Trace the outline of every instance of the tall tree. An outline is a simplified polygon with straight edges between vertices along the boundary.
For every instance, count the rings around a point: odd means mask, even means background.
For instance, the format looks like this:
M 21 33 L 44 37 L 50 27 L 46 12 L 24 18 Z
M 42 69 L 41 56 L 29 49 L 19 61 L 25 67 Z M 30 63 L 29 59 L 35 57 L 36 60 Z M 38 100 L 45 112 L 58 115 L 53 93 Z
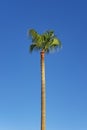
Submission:
M 45 94 L 46 96 L 45 87 L 45 60 L 44 62 L 45 53 L 49 53 L 51 51 L 61 47 L 61 43 L 59 39 L 55 36 L 54 31 L 50 30 L 49 30 L 42 34 L 38 34 L 34 29 L 30 29 L 29 32 L 30 37 L 31 35 L 32 42 L 29 49 L 30 49 L 30 53 L 31 52 L 34 50 L 39 50 L 40 52 L 41 60 L 40 58 L 41 62 L 41 130 L 46 130 L 46 99 L 44 98 L 46 98 Z

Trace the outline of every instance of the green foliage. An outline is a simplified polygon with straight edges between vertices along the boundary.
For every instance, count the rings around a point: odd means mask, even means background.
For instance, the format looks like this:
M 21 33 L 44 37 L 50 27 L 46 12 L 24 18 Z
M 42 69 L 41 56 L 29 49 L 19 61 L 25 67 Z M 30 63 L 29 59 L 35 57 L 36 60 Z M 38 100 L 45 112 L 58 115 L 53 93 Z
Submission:
M 45 32 L 46 33 L 40 34 L 38 34 L 34 29 L 30 29 L 29 32 L 29 36 L 30 36 L 32 40 L 32 44 L 31 44 L 29 49 L 31 53 L 33 50 L 38 50 L 46 52 L 45 53 L 53 50 L 57 48 L 61 48 L 61 43 L 59 39 L 55 36 L 54 31 L 50 30 Z

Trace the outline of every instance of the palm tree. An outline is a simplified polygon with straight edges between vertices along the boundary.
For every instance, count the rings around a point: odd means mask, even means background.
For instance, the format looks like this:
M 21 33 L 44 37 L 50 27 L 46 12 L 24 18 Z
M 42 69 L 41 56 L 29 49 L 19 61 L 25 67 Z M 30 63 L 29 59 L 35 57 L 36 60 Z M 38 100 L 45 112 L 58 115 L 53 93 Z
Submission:
M 40 51 L 41 61 L 41 130 L 46 130 L 46 103 L 45 99 L 46 101 L 45 97 L 46 93 L 45 92 L 45 63 L 44 59 L 45 53 L 49 53 L 52 49 L 53 50 L 57 48 L 60 48 L 61 47 L 61 43 L 59 39 L 55 36 L 54 31 L 50 30 L 45 32 L 46 33 L 40 34 L 38 34 L 34 29 L 30 29 L 29 32 L 29 36 L 30 34 L 32 41 L 32 45 L 31 43 L 29 50 L 30 48 L 30 52 L 32 52 L 34 50 L 38 50 Z

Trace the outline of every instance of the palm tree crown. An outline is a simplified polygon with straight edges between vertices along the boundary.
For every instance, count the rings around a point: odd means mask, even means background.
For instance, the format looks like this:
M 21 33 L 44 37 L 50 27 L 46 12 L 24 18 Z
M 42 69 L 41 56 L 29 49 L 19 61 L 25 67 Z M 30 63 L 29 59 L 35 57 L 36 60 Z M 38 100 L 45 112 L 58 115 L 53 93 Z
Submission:
M 57 48 L 60 48 L 61 47 L 61 43 L 59 39 L 55 36 L 54 31 L 50 30 L 45 32 L 46 33 L 40 34 L 38 34 L 34 29 L 30 29 L 29 32 L 30 37 L 31 35 L 32 41 L 32 45 L 31 43 L 29 50 L 30 48 L 30 52 L 34 51 L 32 50 L 37 50 L 44 51 L 46 53 Z

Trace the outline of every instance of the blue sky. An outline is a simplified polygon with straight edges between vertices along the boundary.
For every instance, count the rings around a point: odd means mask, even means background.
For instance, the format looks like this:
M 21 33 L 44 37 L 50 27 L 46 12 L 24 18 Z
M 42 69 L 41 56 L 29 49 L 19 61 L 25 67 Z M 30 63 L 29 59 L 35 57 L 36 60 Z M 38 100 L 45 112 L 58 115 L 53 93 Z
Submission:
M 40 130 L 40 88 L 41 90 L 40 81 L 40 54 L 36 52 L 29 55 L 28 47 L 29 49 L 30 41 L 27 35 L 27 31 L 32 28 L 36 29 L 39 33 L 43 33 L 45 31 L 49 29 L 53 29 L 62 42 L 63 46 L 62 50 L 60 52 L 50 54 L 45 56 L 46 70 L 46 99 L 47 105 L 46 110 L 47 114 L 46 123 L 47 130 L 87 130 L 87 0 L 43 0 L 45 1 L 37 0 L 17 0 L 13 1 L 9 0 L 1 0 L 0 3 L 0 130 Z

